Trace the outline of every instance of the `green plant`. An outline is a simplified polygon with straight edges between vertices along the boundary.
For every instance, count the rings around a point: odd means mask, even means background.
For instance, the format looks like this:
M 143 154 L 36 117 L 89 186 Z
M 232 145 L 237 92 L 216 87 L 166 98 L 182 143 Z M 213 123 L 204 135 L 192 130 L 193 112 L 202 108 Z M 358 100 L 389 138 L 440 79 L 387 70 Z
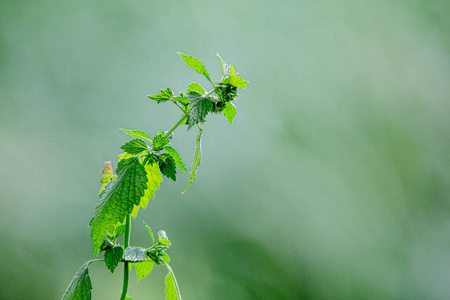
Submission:
M 92 288 L 88 266 L 93 263 L 104 262 L 107 268 L 113 273 L 120 262 L 124 264 L 123 288 L 120 300 L 132 298 L 127 295 L 129 272 L 133 264 L 139 281 L 150 273 L 155 264 L 165 266 L 168 271 L 165 281 L 167 299 L 182 299 L 174 273 L 169 265 L 170 259 L 165 251 L 172 245 L 164 230 L 159 231 L 156 242 L 151 228 L 144 222 L 153 244 L 150 248 L 144 248 L 130 245 L 131 217 L 136 217 L 140 207 L 146 209 L 148 201 L 154 198 L 155 191 L 159 189 L 162 175 L 176 181 L 176 167 L 185 172 L 188 171 L 180 155 L 171 145 L 173 131 L 180 126 L 187 126 L 188 130 L 194 126 L 199 127 L 195 143 L 195 150 L 192 168 L 184 194 L 195 179 L 201 160 L 201 149 L 202 125 L 209 113 L 222 113 L 231 124 L 236 114 L 236 109 L 232 101 L 236 99 L 238 88 L 245 88 L 248 82 L 237 75 L 233 65 L 228 65 L 219 57 L 222 67 L 222 80 L 214 84 L 202 62 L 193 56 L 179 53 L 185 63 L 195 71 L 205 76 L 212 86 L 212 90 L 208 92 L 199 84 L 195 82 L 191 83 L 186 90 L 175 95 L 169 87 L 158 94 L 147 96 L 158 103 L 172 102 L 182 111 L 181 118 L 166 132 L 159 131 L 153 138 L 142 130 L 121 130 L 134 138 L 120 147 L 125 152 L 119 155 L 118 167 L 115 174 L 109 161 L 102 171 L 103 175 L 101 181 L 103 183 L 93 217 L 89 225 L 93 242 L 94 256 L 104 251 L 104 258 L 91 260 L 85 263 L 76 273 L 62 297 L 63 300 L 76 299 L 91 299 Z M 118 238 L 124 234 L 124 245 L 119 245 Z

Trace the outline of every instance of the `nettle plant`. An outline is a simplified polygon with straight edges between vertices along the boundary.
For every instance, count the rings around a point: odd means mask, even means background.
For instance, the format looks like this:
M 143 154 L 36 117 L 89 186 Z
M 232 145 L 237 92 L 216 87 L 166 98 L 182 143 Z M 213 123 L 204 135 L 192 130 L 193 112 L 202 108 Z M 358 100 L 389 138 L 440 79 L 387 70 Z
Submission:
M 134 265 L 138 281 L 146 277 L 152 270 L 155 264 L 165 266 L 168 271 L 165 280 L 166 299 L 181 299 L 180 291 L 173 271 L 169 264 L 170 259 L 166 251 L 172 245 L 164 230 L 159 231 L 156 239 L 148 224 L 143 222 L 153 244 L 150 248 L 130 246 L 131 224 L 131 217 L 135 218 L 140 208 L 145 209 L 162 182 L 162 175 L 176 181 L 176 168 L 189 173 L 180 155 L 171 145 L 174 130 L 184 125 L 188 130 L 195 126 L 199 129 L 195 142 L 195 149 L 192 167 L 184 194 L 194 180 L 201 161 L 201 148 L 202 126 L 209 113 L 223 114 L 231 124 L 236 114 L 236 109 L 233 102 L 238 97 L 238 88 L 245 88 L 248 82 L 237 75 L 233 65 L 228 65 L 219 57 L 222 67 L 222 80 L 214 84 L 202 62 L 193 56 L 179 53 L 184 62 L 191 68 L 205 77 L 212 84 L 212 90 L 207 92 L 199 83 L 194 82 L 189 85 L 186 91 L 181 91 L 177 96 L 168 88 L 148 97 L 158 103 L 171 102 L 181 110 L 181 118 L 166 132 L 159 131 L 153 138 L 142 130 L 121 130 L 134 138 L 120 147 L 125 152 L 120 154 L 116 173 L 114 173 L 110 162 L 106 162 L 101 181 L 103 183 L 93 217 L 89 223 L 95 257 L 103 251 L 104 259 L 94 259 L 87 262 L 80 268 L 73 278 L 62 297 L 63 300 L 75 299 L 79 300 L 90 299 L 92 287 L 89 272 L 89 265 L 103 261 L 112 274 L 121 262 L 124 266 L 123 286 L 120 300 L 133 299 L 127 295 L 130 268 Z M 123 246 L 118 242 L 123 235 Z

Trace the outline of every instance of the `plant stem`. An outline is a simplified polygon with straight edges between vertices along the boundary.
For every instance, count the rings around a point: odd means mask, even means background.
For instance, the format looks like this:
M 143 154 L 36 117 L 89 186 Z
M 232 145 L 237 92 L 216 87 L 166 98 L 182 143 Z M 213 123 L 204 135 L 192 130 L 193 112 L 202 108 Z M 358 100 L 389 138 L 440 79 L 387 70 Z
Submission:
M 128 262 L 124 262 L 124 272 L 123 285 L 122 294 L 120 300 L 124 300 L 126 298 L 128 286 L 129 270 L 129 264 Z M 131 215 L 127 214 L 126 219 L 126 224 L 125 239 L 124 243 L 125 249 L 129 247 L 130 241 L 131 223 L 130 216 Z
M 168 132 L 165 134 L 163 138 L 166 139 L 187 117 L 187 116 L 185 113 L 176 124 L 171 127 L 173 128 L 170 128 Z
M 87 261 L 87 265 L 89 265 L 93 263 L 100 262 L 104 262 L 104 259 L 96 259 L 92 260 L 88 262 Z

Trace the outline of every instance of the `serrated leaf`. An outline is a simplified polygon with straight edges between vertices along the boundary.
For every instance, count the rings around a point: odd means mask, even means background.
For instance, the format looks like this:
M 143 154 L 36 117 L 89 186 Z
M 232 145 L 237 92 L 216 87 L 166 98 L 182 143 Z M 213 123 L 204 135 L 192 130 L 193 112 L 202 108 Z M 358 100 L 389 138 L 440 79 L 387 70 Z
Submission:
M 152 244 L 154 244 L 155 243 L 154 238 L 154 237 L 153 233 L 151 229 L 145 222 L 144 220 L 143 223 L 146 228 L 146 229 L 152 240 Z
M 130 154 L 135 155 L 139 154 L 145 151 L 148 151 L 148 147 L 146 143 L 143 140 L 139 139 L 134 139 L 130 141 L 121 146 L 120 148 L 126 152 Z
M 140 205 L 135 205 L 131 214 L 132 218 L 136 218 L 140 207 L 144 209 L 148 206 L 149 200 L 153 200 L 156 190 L 158 190 L 162 181 L 161 173 L 159 169 L 159 164 L 157 163 L 152 164 L 154 165 L 148 164 L 144 167 L 147 173 L 147 180 L 148 178 L 147 184 L 148 188 L 145 191 L 144 195 L 140 201 Z
M 89 274 L 88 265 L 87 263 L 80 268 L 72 279 L 61 299 L 64 300 L 91 300 L 91 294 L 92 286 Z
M 182 58 L 185 63 L 191 68 L 197 72 L 203 75 L 212 83 L 212 82 L 209 75 L 207 70 L 203 63 L 197 58 L 190 55 L 187 55 L 180 52 L 177 53 L 182 57 Z
M 190 177 L 188 181 L 188 183 L 184 191 L 182 192 L 184 193 L 187 191 L 191 184 L 195 179 L 197 174 L 197 170 L 200 165 L 201 161 L 201 142 L 202 130 L 200 127 L 196 139 L 196 144 L 194 157 L 193 164 Z
M 194 82 L 192 82 L 188 87 L 187 92 L 193 91 L 201 94 L 205 94 L 206 92 L 204 88 L 198 83 Z
M 155 194 L 155 191 L 158 190 L 163 179 L 162 179 L 158 164 L 156 163 L 152 165 L 147 165 L 145 166 L 145 170 L 147 174 L 147 184 L 148 188 L 145 191 L 144 195 L 141 199 L 140 206 L 141 207 L 145 209 L 149 201 L 153 199 Z
M 157 101 L 158 103 L 163 102 L 170 100 L 173 95 L 173 94 L 172 90 L 169 87 L 165 90 L 161 90 L 161 92 L 157 94 L 153 95 L 149 95 L 148 97 L 153 100 Z
M 235 119 L 236 113 L 236 108 L 233 103 L 229 102 L 228 101 L 225 105 L 223 112 L 224 116 L 226 117 L 230 124 L 232 124 L 234 117 Z
M 107 250 L 106 249 L 105 255 L 104 255 L 106 267 L 113 273 L 118 264 L 122 258 L 123 253 L 123 249 L 119 246 L 116 246 Z
M 235 75 L 231 75 L 223 82 L 229 84 L 238 88 L 245 88 L 248 83 L 249 82 Z
M 170 154 L 166 153 L 164 153 L 158 158 L 159 167 L 161 174 L 173 180 L 174 181 L 176 181 L 176 164 L 174 159 Z
M 165 281 L 166 286 L 165 288 L 166 300 L 182 300 L 179 288 L 174 274 L 171 268 L 168 264 L 165 264 L 165 265 L 169 272 L 166 276 Z
M 133 137 L 138 138 L 145 139 L 151 142 L 152 142 L 152 140 L 150 136 L 146 133 L 143 131 L 137 129 L 131 130 L 123 129 L 119 129 L 122 131 Z
M 112 233 L 116 224 L 123 222 L 127 214 L 130 214 L 133 209 L 134 205 L 139 205 L 141 198 L 144 194 L 147 187 L 147 174 L 144 167 L 140 164 L 139 157 L 130 157 L 132 158 L 123 159 L 119 162 L 117 170 L 117 179 L 108 183 L 105 188 L 100 194 L 100 198 L 95 209 L 94 216 L 89 225 L 91 229 L 91 236 L 93 240 L 93 245 L 94 255 L 97 256 L 99 248 L 103 241 L 103 237 L 109 232 Z
M 165 245 L 170 246 L 171 244 L 170 240 L 169 240 L 165 231 L 164 230 L 160 230 L 158 233 L 158 244 L 161 245 Z
M 195 91 L 191 91 L 186 94 L 189 99 L 190 103 L 190 109 L 188 115 L 189 115 L 187 123 L 190 128 L 200 122 L 204 122 L 207 114 L 212 110 L 213 104 L 210 98 Z
M 181 157 L 177 151 L 172 147 L 168 146 L 167 146 L 163 148 L 165 149 L 164 150 L 172 156 L 175 161 L 175 162 L 180 169 L 181 170 L 185 172 L 189 172 L 188 171 Z
M 130 246 L 131 247 L 127 247 L 123 252 L 124 258 L 125 261 L 132 262 L 142 261 L 146 260 L 147 256 L 145 251 L 138 247 Z
M 135 263 L 135 270 L 138 277 L 137 279 L 138 283 L 141 279 L 143 279 L 148 275 L 149 275 L 153 268 L 155 263 L 151 260 L 147 260 L 139 263 Z

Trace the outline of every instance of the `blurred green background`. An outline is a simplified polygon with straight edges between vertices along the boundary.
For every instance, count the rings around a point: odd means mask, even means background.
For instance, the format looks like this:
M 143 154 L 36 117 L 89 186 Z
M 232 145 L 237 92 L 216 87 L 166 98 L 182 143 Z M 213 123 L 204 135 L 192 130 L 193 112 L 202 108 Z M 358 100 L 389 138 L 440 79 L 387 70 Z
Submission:
M 176 51 L 195 55 L 204 62 L 214 80 L 220 79 L 218 53 L 250 82 L 237 103 L 238 115 L 232 127 L 221 116 L 209 116 L 203 135 L 203 159 L 197 179 L 187 194 L 181 195 L 189 176 L 180 173 L 176 184 L 165 179 L 153 202 L 133 223 L 132 243 L 149 247 L 149 240 L 141 221 L 145 220 L 155 231 L 165 229 L 174 246 L 169 251 L 184 299 L 450 299 L 450 1 L 419 1 L 142 1 L 43 1 L 0 0 L 0 263 L 0 299 L 59 299 L 77 269 L 92 256 L 90 232 L 87 227 L 97 199 L 103 162 L 111 159 L 115 167 L 121 144 L 129 139 L 119 128 L 140 128 L 152 134 L 167 129 L 180 117 L 177 108 L 149 101 L 146 96 L 168 86 L 177 91 L 185 88 L 192 81 L 207 82 L 183 63 Z M 119 299 L 122 269 L 112 275 L 103 266 L 95 264 L 90 267 L 94 299 Z M 148 278 L 136 284 L 134 273 L 128 293 L 136 299 L 164 299 L 164 269 L 156 268 Z M 177 130 L 173 141 L 189 166 L 192 160 L 195 131 Z

